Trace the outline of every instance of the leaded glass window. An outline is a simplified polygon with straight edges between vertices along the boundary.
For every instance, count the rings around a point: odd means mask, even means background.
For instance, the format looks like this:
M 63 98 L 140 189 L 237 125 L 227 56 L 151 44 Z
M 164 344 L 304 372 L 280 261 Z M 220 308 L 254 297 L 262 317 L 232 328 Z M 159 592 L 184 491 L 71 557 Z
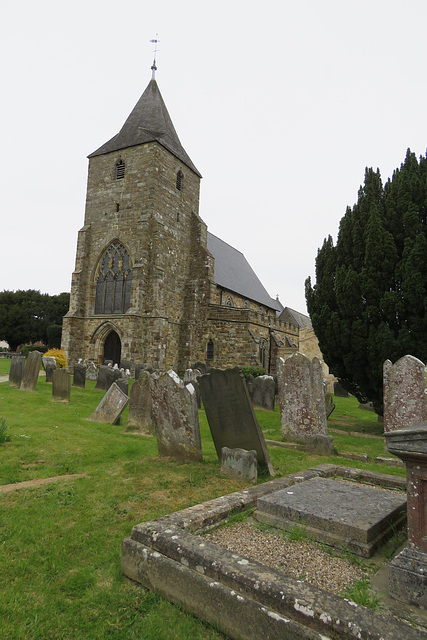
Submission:
M 98 269 L 96 280 L 95 313 L 110 314 L 119 314 L 124 313 L 130 308 L 130 299 L 132 279 L 132 271 L 129 255 L 122 243 L 116 240 L 108 246 L 101 258 Z

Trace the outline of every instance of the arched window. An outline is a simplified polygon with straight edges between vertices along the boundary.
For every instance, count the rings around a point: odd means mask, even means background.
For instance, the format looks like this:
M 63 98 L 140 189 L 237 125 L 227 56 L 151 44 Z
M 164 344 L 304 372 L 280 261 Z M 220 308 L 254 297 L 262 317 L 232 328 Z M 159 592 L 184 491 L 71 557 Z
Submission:
M 232 298 L 229 294 L 226 299 L 225 306 L 230 307 L 234 307 L 234 303 Z
M 250 309 L 250 304 L 249 300 L 245 300 L 243 306 L 244 309 Z
M 184 190 L 183 189 L 183 185 L 184 175 L 182 171 L 180 169 L 177 173 L 176 178 L 176 189 L 180 191 Z
M 116 179 L 123 179 L 125 175 L 125 165 L 124 161 L 121 159 L 116 162 L 115 167 L 115 173 Z
M 209 360 L 213 360 L 214 356 L 214 344 L 212 339 L 209 339 L 207 346 L 206 359 Z
M 266 368 L 267 361 L 268 345 L 267 340 L 262 338 L 260 341 L 259 349 L 259 353 L 260 365 L 264 368 Z
M 119 314 L 124 313 L 130 308 L 130 299 L 132 279 L 132 271 L 129 255 L 122 243 L 117 240 L 108 246 L 100 260 L 97 272 L 96 281 L 95 313 L 108 314 Z

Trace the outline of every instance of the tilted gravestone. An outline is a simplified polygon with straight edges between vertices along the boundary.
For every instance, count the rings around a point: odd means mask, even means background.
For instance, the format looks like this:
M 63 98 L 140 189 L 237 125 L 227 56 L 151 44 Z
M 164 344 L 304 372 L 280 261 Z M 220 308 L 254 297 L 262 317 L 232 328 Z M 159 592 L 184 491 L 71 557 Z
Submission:
M 221 472 L 231 477 L 236 477 L 246 481 L 255 482 L 257 481 L 257 455 L 255 450 L 248 451 L 240 448 L 232 449 L 225 447 L 222 448 L 221 465 Z
M 73 386 L 79 388 L 85 388 L 87 366 L 81 363 L 74 364 Z
M 427 420 L 427 368 L 422 361 L 411 355 L 405 355 L 393 365 L 390 360 L 386 360 L 383 365 L 384 411 L 384 433 L 410 426 Z
M 128 396 L 122 392 L 115 382 L 113 383 L 89 419 L 91 421 L 116 424 L 120 421 L 120 418 L 129 401 Z
M 40 370 L 42 354 L 37 351 L 33 351 L 29 353 L 26 362 L 24 372 L 21 384 L 20 389 L 26 391 L 34 391 L 37 383 L 38 377 Z
M 250 381 L 250 385 L 247 385 L 250 396 L 253 404 L 271 411 L 274 411 L 275 395 L 275 382 L 273 376 L 263 375 L 254 378 Z
M 55 363 L 49 362 L 45 363 L 44 368 L 45 368 L 46 378 L 46 383 L 52 383 L 53 381 L 53 374 L 56 369 L 57 369 L 56 360 Z
M 194 388 L 191 384 L 185 386 L 175 372 L 169 371 L 158 377 L 152 375 L 151 382 L 152 414 L 154 423 L 158 449 L 160 454 L 182 459 L 193 460 L 202 460 L 202 454 L 199 423 L 196 394 Z
M 285 439 L 295 440 L 306 443 L 308 437 L 315 435 L 328 435 L 322 369 L 321 361 L 316 356 L 312 361 L 301 353 L 297 352 L 285 360 L 279 359 L 279 370 L 278 375 L 279 397 L 281 413 L 281 426 L 282 434 Z
M 238 448 L 256 451 L 258 464 L 267 468 L 270 474 L 274 474 L 262 431 L 256 419 L 245 381 L 238 369 L 231 369 L 223 370 L 213 369 L 208 373 L 198 378 L 202 399 L 218 458 L 221 460 L 222 448 L 227 447 L 233 449 Z
M 25 365 L 25 358 L 21 356 L 15 356 L 11 358 L 11 363 L 9 375 L 9 386 L 19 388 L 23 377 Z
M 70 400 L 71 374 L 65 369 L 61 369 L 59 368 L 53 371 L 52 388 L 52 400 L 55 401 L 69 402 Z
M 93 362 L 89 362 L 87 367 L 86 374 L 86 379 L 89 380 L 93 381 L 97 380 L 98 374 L 98 372 L 96 366 Z
M 128 430 L 138 431 L 144 435 L 153 435 L 154 429 L 152 418 L 150 380 L 150 374 L 146 371 L 141 371 L 138 380 L 136 380 L 131 388 L 129 406 L 129 413 L 126 428 Z

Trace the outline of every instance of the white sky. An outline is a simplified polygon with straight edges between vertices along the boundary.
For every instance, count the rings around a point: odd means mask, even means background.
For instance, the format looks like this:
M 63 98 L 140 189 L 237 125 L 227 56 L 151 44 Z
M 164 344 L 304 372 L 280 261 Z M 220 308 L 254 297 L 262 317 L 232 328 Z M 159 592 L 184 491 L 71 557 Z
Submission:
M 150 80 L 153 47 L 148 41 L 158 33 L 159 43 L 157 81 L 182 144 L 203 176 L 200 213 L 210 231 L 243 252 L 272 297 L 278 293 L 282 303 L 305 313 L 304 279 L 314 275 L 315 254 L 329 233 L 336 239 L 339 221 L 348 205 L 353 206 L 367 166 L 379 167 L 384 181 L 403 160 L 408 147 L 418 155 L 425 153 L 427 142 L 427 114 L 426 49 L 427 1 L 423 0 L 235 0 L 207 2 L 200 0 L 125 0 L 74 0 L 73 4 L 52 0 L 14 0 L 2 6 L 0 45 L 1 65 L 0 140 L 3 157 L 1 176 L 1 212 L 0 289 L 37 289 L 52 294 L 69 291 L 74 262 L 78 229 L 83 226 L 88 155 L 117 133 Z

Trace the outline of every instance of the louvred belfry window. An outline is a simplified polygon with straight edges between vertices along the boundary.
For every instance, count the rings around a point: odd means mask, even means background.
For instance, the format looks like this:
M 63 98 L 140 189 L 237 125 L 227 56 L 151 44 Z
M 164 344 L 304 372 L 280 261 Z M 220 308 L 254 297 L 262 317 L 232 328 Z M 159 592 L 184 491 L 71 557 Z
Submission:
M 96 279 L 95 313 L 108 314 L 119 314 L 124 313 L 130 308 L 130 299 L 132 279 L 132 269 L 129 255 L 123 244 L 118 241 L 114 241 L 107 248 L 103 254 L 99 263 Z
M 116 179 L 123 179 L 125 175 L 125 164 L 123 160 L 119 160 L 116 164 L 115 166 L 116 174 Z

